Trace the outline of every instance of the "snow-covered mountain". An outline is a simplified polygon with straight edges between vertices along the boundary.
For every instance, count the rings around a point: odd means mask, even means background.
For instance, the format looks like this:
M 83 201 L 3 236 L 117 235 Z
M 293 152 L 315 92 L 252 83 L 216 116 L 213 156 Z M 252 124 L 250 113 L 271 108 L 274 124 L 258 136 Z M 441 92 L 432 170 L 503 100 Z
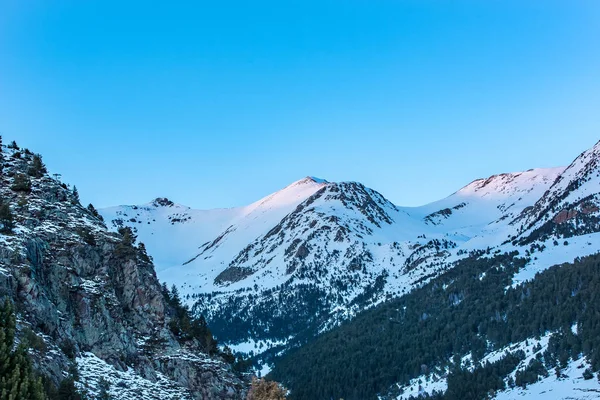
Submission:
M 414 214 L 422 216 L 428 225 L 441 225 L 443 230 L 472 227 L 475 234 L 491 221 L 502 219 L 512 219 L 521 213 L 523 209 L 531 205 L 537 201 L 564 170 L 563 167 L 544 169 L 532 169 L 524 172 L 514 173 L 506 173 L 492 176 L 486 179 L 477 179 L 447 198 L 414 209 Z
M 303 201 L 324 186 L 327 182 L 314 178 L 307 177 L 281 190 L 245 207 L 208 210 L 195 210 L 163 198 L 158 198 L 148 204 L 137 206 L 122 206 L 103 209 L 101 213 L 107 221 L 111 221 L 112 226 L 130 226 L 136 230 L 141 241 L 149 247 L 159 272 L 174 267 L 169 271 L 177 273 L 177 269 L 204 251 L 213 253 L 217 248 L 229 255 L 236 254 L 255 238 L 267 232 Z
M 521 241 L 530 242 L 536 240 L 541 240 L 557 234 L 563 237 L 577 236 L 583 233 L 593 233 L 600 230 L 600 164 L 600 142 L 595 146 L 579 155 L 560 175 L 546 193 L 516 221 L 520 224 Z
M 385 299 L 406 293 L 435 276 L 469 254 L 517 249 L 524 253 L 547 248 L 548 258 L 531 259 L 536 271 L 548 267 L 549 259 L 566 259 L 599 251 L 594 233 L 600 230 L 597 218 L 599 144 L 580 156 L 567 168 L 534 169 L 523 172 L 503 174 L 476 180 L 446 198 L 421 207 L 398 207 L 377 192 L 355 182 L 334 183 L 307 177 L 246 207 L 211 210 L 194 210 L 162 198 L 142 206 L 120 206 L 100 211 L 111 227 L 132 226 L 154 259 L 159 279 L 176 285 L 188 303 L 205 316 L 220 338 L 238 350 L 259 353 L 271 347 L 303 340 Z M 550 244 L 562 236 L 581 236 L 581 247 L 575 238 L 576 255 Z M 549 221 L 555 225 L 544 237 L 533 235 Z M 561 227 L 566 220 L 572 228 L 567 232 Z M 532 240 L 543 240 L 532 248 Z

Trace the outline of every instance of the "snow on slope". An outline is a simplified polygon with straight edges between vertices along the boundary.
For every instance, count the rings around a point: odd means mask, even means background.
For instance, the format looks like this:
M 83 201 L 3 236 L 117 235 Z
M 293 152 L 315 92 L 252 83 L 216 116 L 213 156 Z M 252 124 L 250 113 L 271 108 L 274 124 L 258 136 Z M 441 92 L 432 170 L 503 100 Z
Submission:
M 314 178 L 305 178 L 249 206 L 223 210 L 199 211 L 176 205 L 153 204 L 142 207 L 120 207 L 101 211 L 107 220 L 134 227 L 156 261 L 159 278 L 177 286 L 188 303 L 205 315 L 220 337 L 242 349 L 252 343 L 280 343 L 288 340 L 310 323 L 318 325 L 321 332 L 364 308 L 407 292 L 440 273 L 471 252 L 489 248 L 500 252 L 517 250 L 522 256 L 531 256 L 531 261 L 515 280 L 515 284 L 560 261 L 571 261 L 576 256 L 598 252 L 600 244 L 594 235 L 600 228 L 587 221 L 588 231 L 574 231 L 573 247 L 555 246 L 554 239 L 562 237 L 556 233 L 542 238 L 533 244 L 515 241 L 524 230 L 522 220 L 531 221 L 532 212 L 547 209 L 547 205 L 569 206 L 568 201 L 599 193 L 595 179 L 599 175 L 597 164 L 600 151 L 597 146 L 582 154 L 569 168 L 534 169 L 523 172 L 495 175 L 489 178 L 476 180 L 445 199 L 420 207 L 397 207 L 378 193 L 355 182 L 332 183 Z M 588 207 L 586 212 L 594 217 L 598 209 Z
M 560 379 L 553 375 L 546 377 L 524 389 L 519 387 L 506 390 L 498 393 L 495 398 L 497 400 L 516 400 L 520 399 L 539 400 L 553 399 L 558 400 L 587 400 L 600 398 L 600 382 L 596 377 L 586 381 L 582 376 L 582 371 L 589 366 L 584 360 L 578 360 L 576 361 L 570 361 L 567 367 L 561 371 L 563 376 Z
M 535 240 L 553 233 L 563 237 L 569 237 L 574 231 L 590 233 L 597 231 L 600 227 L 600 141 L 595 146 L 579 155 L 565 170 L 548 190 L 534 205 L 515 220 L 514 224 L 519 226 L 521 237 L 529 241 Z
M 161 374 L 157 374 L 156 381 L 152 381 L 141 376 L 132 369 L 124 371 L 120 371 L 113 366 L 107 363 L 93 354 L 94 353 L 83 353 L 76 360 L 79 376 L 78 387 L 94 397 L 92 398 L 100 398 L 101 386 L 101 379 L 108 383 L 106 388 L 109 395 L 116 399 L 127 400 L 135 400 L 141 398 L 151 400 L 191 400 L 193 396 L 180 386 L 178 386 Z
M 221 290 L 223 285 L 215 284 L 215 278 L 233 263 L 240 268 L 257 268 L 261 258 L 245 263 L 235 262 L 236 256 L 242 254 L 248 245 L 257 243 L 301 203 L 322 188 L 333 188 L 337 185 L 320 179 L 307 177 L 246 207 L 210 210 L 196 210 L 161 199 L 142 206 L 120 206 L 101 210 L 102 215 L 112 227 L 127 225 L 135 228 L 140 240 L 145 243 L 155 262 L 159 278 L 180 285 L 186 294 Z M 380 256 L 380 264 L 400 265 L 402 260 L 433 238 L 446 239 L 459 243 L 468 241 L 479 235 L 491 222 L 509 220 L 536 201 L 564 168 L 530 170 L 522 173 L 503 174 L 474 181 L 449 197 L 422 207 L 410 208 L 399 208 L 388 202 L 378 193 L 366 188 L 375 198 L 382 197 L 393 223 L 370 227 L 367 231 L 360 232 L 360 220 L 369 217 L 362 214 L 348 216 L 346 206 L 342 203 L 334 205 L 332 193 L 319 199 L 314 207 L 315 217 L 307 217 L 314 226 L 304 229 L 304 236 L 317 231 L 320 226 L 329 226 L 321 219 L 340 218 L 346 222 L 355 221 L 354 225 L 341 227 L 361 236 L 359 241 L 369 241 L 378 245 L 370 252 Z M 303 240 L 302 235 L 288 234 L 289 239 L 281 242 L 285 247 L 267 258 L 278 268 L 289 269 L 290 256 L 284 258 L 284 253 L 294 240 Z M 311 239 L 314 243 L 318 235 L 333 250 L 346 251 L 345 245 L 335 247 L 334 237 L 316 232 Z M 363 190 L 359 184 L 346 183 L 345 196 L 352 196 L 352 192 Z M 279 279 L 258 282 L 264 286 L 281 284 L 287 274 L 278 273 Z M 337 199 L 347 204 L 350 199 Z M 238 283 L 232 290 L 244 286 Z M 385 243 L 384 250 L 380 249 L 381 243 Z M 278 245 L 271 240 L 270 246 Z M 354 250 L 352 257 L 358 256 Z
M 506 390 L 498 392 L 493 398 L 499 400 L 515 400 L 523 398 L 539 400 L 544 399 L 562 399 L 583 400 L 600 398 L 600 381 L 595 378 L 586 381 L 582 375 L 583 371 L 590 366 L 584 358 L 574 361 L 569 361 L 568 366 L 561 370 L 561 377 L 557 378 L 555 374 L 551 374 L 547 377 L 542 377 L 539 381 L 524 388 L 516 386 L 512 389 L 508 383 L 509 377 L 514 381 L 517 371 L 524 370 L 533 359 L 542 355 L 547 349 L 551 333 L 547 333 L 538 340 L 534 338 L 512 344 L 504 348 L 489 353 L 477 364 L 473 365 L 470 354 L 462 358 L 462 366 L 472 371 L 475 366 L 483 365 L 487 362 L 493 363 L 501 359 L 505 354 L 520 351 L 525 352 L 525 357 L 514 370 L 505 380 Z M 419 376 L 411 380 L 407 385 L 398 385 L 392 388 L 393 392 L 400 391 L 399 395 L 394 395 L 395 400 L 407 400 L 413 398 L 417 398 L 426 394 L 443 393 L 448 389 L 447 379 L 448 369 Z M 390 398 L 384 396 L 379 399 Z
M 491 352 L 484 356 L 480 362 L 474 363 L 471 354 L 461 357 L 461 367 L 472 372 L 477 367 L 485 365 L 488 362 L 492 363 L 498 361 L 507 353 L 514 353 L 518 351 L 524 351 L 526 355 L 514 371 L 510 375 L 514 380 L 514 375 L 517 370 L 525 368 L 529 363 L 538 354 L 542 354 L 547 348 L 551 334 L 549 332 L 538 340 L 531 338 Z M 448 387 L 447 377 L 449 373 L 449 368 L 445 367 L 442 371 L 437 370 L 431 373 L 421 375 L 413 379 L 406 385 L 397 385 L 391 389 L 394 391 L 398 390 L 401 393 L 396 397 L 395 395 L 396 400 L 409 400 L 426 394 L 443 393 L 447 391 Z M 541 347 L 535 350 L 539 344 Z
M 160 273 L 169 267 L 180 266 L 199 253 L 201 245 L 214 240 L 227 231 L 228 237 L 222 241 L 227 243 L 230 251 L 237 252 L 236 246 L 243 247 L 266 229 L 275 224 L 301 202 L 324 185 L 325 181 L 307 177 L 290 185 L 285 188 L 246 207 L 208 210 L 197 210 L 171 202 L 167 199 L 159 198 L 145 205 L 120 206 L 103 209 L 100 212 L 110 227 L 130 226 L 135 229 L 140 241 L 146 244 L 161 279 L 168 280 L 169 276 Z
M 111 398 L 122 400 L 190 400 L 198 398 L 206 398 L 206 393 L 193 393 L 184 387 L 180 386 L 187 379 L 194 379 L 194 377 L 181 375 L 179 383 L 158 372 L 152 371 L 146 375 L 136 372 L 132 367 L 119 368 L 107 363 L 90 352 L 83 352 L 76 359 L 79 378 L 76 384 L 95 399 L 100 397 L 102 382 L 108 387 L 107 391 Z M 154 359 L 171 364 L 171 368 L 176 369 L 178 360 L 184 360 L 194 363 L 196 367 L 195 373 L 199 375 L 214 375 L 218 373 L 225 373 L 228 369 L 227 365 L 220 361 L 201 353 L 192 353 L 184 349 L 168 354 L 153 354 Z M 233 398 L 235 392 L 233 388 L 237 384 L 225 378 L 224 385 L 230 387 L 225 391 L 230 395 L 222 398 Z
M 523 172 L 501 174 L 492 176 L 486 179 L 477 179 L 450 196 L 446 198 L 427 205 L 405 210 L 413 215 L 423 219 L 429 226 L 438 226 L 439 230 L 448 232 L 454 230 L 462 232 L 468 236 L 474 236 L 492 222 L 497 221 L 512 220 L 526 208 L 534 204 L 546 191 L 563 171 L 564 167 L 557 168 L 533 169 Z
M 157 199 L 150 203 L 138 206 L 122 206 L 107 208 L 100 211 L 108 226 L 114 228 L 124 226 L 131 226 L 139 236 L 139 240 L 145 244 L 153 258 L 158 274 L 166 268 L 184 263 L 202 242 L 209 240 L 225 227 L 234 217 L 238 211 L 237 209 L 193 210 L 188 207 L 173 203 L 166 199 Z

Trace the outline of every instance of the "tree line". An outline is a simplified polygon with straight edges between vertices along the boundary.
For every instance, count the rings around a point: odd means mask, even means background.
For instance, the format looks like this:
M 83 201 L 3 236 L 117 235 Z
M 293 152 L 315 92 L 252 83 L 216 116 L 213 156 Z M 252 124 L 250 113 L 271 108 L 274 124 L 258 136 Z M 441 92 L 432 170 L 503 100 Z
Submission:
M 591 364 L 590 374 L 600 370 L 600 255 L 577 259 L 574 263 L 553 267 L 536 276 L 534 280 L 513 288 L 512 276 L 528 262 L 515 252 L 486 258 L 470 257 L 461 261 L 456 267 L 411 293 L 363 313 L 310 343 L 292 351 L 278 360 L 270 377 L 291 388 L 291 399 L 374 399 L 388 393 L 389 388 L 397 383 L 404 384 L 426 372 L 438 371 L 441 375 L 445 369 L 454 365 L 450 360 L 470 353 L 475 364 L 488 353 L 514 343 L 555 331 L 548 353 L 541 356 L 542 369 L 536 362 L 518 377 L 520 384 L 529 384 L 544 374 L 540 371 L 563 366 L 569 360 L 585 356 Z M 477 399 L 481 393 L 501 388 L 507 372 L 517 360 L 505 359 L 506 365 L 485 365 L 473 372 L 455 370 L 449 377 L 446 398 Z M 570 331 L 573 324 L 577 324 L 577 336 Z

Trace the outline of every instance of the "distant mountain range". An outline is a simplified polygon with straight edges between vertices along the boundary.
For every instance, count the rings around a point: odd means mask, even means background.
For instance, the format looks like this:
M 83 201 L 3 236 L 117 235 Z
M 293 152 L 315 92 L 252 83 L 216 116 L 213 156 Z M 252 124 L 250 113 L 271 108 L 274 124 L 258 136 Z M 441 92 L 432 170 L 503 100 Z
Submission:
M 311 177 L 306 177 L 246 207 L 209 210 L 195 210 L 163 198 L 144 205 L 110 207 L 99 211 L 113 230 L 126 225 L 133 228 L 154 259 L 159 279 L 177 286 L 186 301 L 198 313 L 204 315 L 218 337 L 237 350 L 256 355 L 265 363 L 280 351 L 303 343 L 363 310 L 409 292 L 454 266 L 459 260 L 483 252 L 491 254 L 516 250 L 525 255 L 542 248 L 514 278 L 515 282 L 531 279 L 535 273 L 561 262 L 600 251 L 598 236 L 600 195 L 598 162 L 600 143 L 583 153 L 569 166 L 495 175 L 485 179 L 477 179 L 448 197 L 421 207 L 401 207 L 393 204 L 381 194 L 356 182 L 331 182 Z

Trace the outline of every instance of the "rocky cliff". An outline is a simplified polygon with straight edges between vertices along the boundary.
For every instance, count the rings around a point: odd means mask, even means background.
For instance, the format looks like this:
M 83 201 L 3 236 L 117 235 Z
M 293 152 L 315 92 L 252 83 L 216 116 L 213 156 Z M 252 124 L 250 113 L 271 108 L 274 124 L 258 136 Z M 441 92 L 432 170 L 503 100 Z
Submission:
M 79 386 L 94 394 L 102 378 L 109 384 L 109 393 L 120 399 L 139 398 L 244 399 L 249 379 L 233 372 L 232 367 L 217 354 L 210 356 L 206 347 L 193 338 L 183 340 L 175 335 L 170 327 L 174 312 L 157 279 L 151 259 L 142 244 L 136 244 L 132 232 L 110 233 L 93 207 L 85 208 L 79 202 L 77 191 L 46 172 L 39 156 L 12 145 L 2 148 L 0 184 L 1 215 L 0 224 L 0 297 L 8 296 L 16 303 L 19 335 L 21 339 L 26 335 L 33 344 L 31 354 L 37 369 L 57 384 L 65 377 L 68 370 L 77 365 L 80 373 Z

